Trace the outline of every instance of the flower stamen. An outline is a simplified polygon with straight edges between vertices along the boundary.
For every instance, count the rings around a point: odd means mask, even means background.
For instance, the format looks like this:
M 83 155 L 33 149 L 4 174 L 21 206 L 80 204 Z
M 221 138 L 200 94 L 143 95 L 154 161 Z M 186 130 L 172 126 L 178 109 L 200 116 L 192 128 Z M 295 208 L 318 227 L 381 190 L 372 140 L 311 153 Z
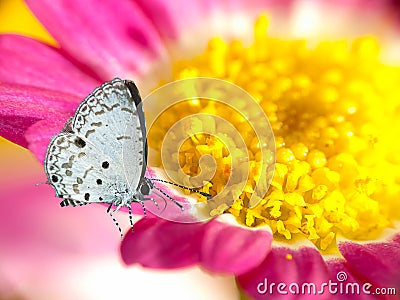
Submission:
M 380 44 L 374 37 L 361 37 L 350 43 L 344 40 L 336 41 L 321 41 L 313 48 L 308 48 L 306 40 L 284 40 L 267 36 L 268 19 L 261 15 L 254 27 L 254 43 L 247 48 L 238 40 L 228 43 L 219 38 L 211 39 L 205 52 L 189 61 L 176 62 L 173 72 L 174 80 L 197 76 L 211 76 L 230 81 L 240 86 L 251 94 L 267 114 L 276 138 L 276 169 L 269 191 L 256 207 L 248 208 L 249 199 L 254 190 L 260 170 L 260 146 L 250 126 L 245 126 L 243 120 L 221 108 L 217 104 L 197 99 L 165 112 L 161 121 L 150 133 L 149 140 L 158 141 L 157 136 L 164 134 L 170 123 L 181 118 L 195 106 L 197 112 L 211 112 L 231 121 L 243 137 L 249 150 L 250 160 L 250 173 L 246 187 L 228 211 L 244 225 L 253 227 L 268 224 L 276 236 L 288 240 L 299 235 L 304 236 L 322 250 L 335 248 L 335 238 L 338 233 L 353 239 L 367 239 L 375 237 L 384 228 L 390 226 L 398 216 L 392 211 L 397 211 L 395 197 L 400 191 L 400 160 L 398 155 L 400 126 L 398 120 L 400 92 L 400 68 L 383 64 L 379 58 Z M 230 174 L 229 154 L 216 136 L 200 135 L 183 145 L 179 154 L 180 163 L 185 173 L 193 177 L 198 173 L 198 159 L 205 153 L 213 155 L 217 163 L 217 173 L 204 190 L 215 195 L 221 190 Z

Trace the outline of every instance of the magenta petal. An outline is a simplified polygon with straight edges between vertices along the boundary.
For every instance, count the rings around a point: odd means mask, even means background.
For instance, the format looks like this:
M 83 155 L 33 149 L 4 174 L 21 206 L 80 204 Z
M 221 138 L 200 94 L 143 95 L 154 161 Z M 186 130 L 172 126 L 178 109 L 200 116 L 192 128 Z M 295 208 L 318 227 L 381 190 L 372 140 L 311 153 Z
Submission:
M 179 35 L 180 30 L 183 28 L 192 28 L 197 25 L 206 17 L 206 11 L 207 5 L 210 1 L 204 1 L 193 0 L 189 1 L 183 0 L 166 1 L 162 0 L 136 0 L 136 2 L 147 15 L 164 38 L 176 39 Z M 217 3 L 222 1 L 212 1 Z
M 275 248 L 275 246 L 265 260 L 257 267 L 249 272 L 242 275 L 238 276 L 238 281 L 240 285 L 246 293 L 255 299 L 325 299 L 330 299 L 330 295 L 326 294 L 300 293 L 294 294 L 290 292 L 289 287 L 292 283 L 297 284 L 300 288 L 303 283 L 313 283 L 318 287 L 323 283 L 328 281 L 328 271 L 325 263 L 321 255 L 316 249 L 304 247 L 296 250 L 285 248 Z M 278 292 L 278 285 L 281 284 L 280 288 L 287 294 Z
M 199 263 L 198 253 L 204 228 L 204 224 L 200 223 L 186 224 L 172 222 L 161 219 L 147 216 L 143 218 L 134 225 L 134 233 L 128 232 L 123 239 L 121 246 L 121 253 L 123 261 L 129 265 L 137 263 L 145 267 L 160 269 L 167 269 L 185 267 Z
M 220 221 L 221 217 L 211 221 L 206 224 L 200 255 L 201 263 L 208 269 L 214 272 L 221 273 L 226 273 L 238 275 L 248 271 L 260 264 L 271 250 L 272 237 L 272 233 L 265 229 L 261 229 L 255 230 L 237 225 L 233 225 Z
M 6 34 L 0 36 L 0 81 L 20 84 L 53 90 L 79 96 L 83 99 L 98 83 L 95 79 L 84 73 L 61 53 L 60 50 L 30 38 L 16 35 Z
M 258 15 L 262 12 L 267 10 L 283 8 L 287 11 L 292 1 L 290 0 L 271 1 L 259 0 L 246 1 L 240 0 L 193 0 L 189 1 L 183 0 L 166 1 L 162 0 L 135 0 L 138 4 L 148 16 L 160 33 L 163 38 L 172 39 L 176 40 L 184 31 L 191 35 L 194 42 L 199 38 L 197 33 L 193 36 L 193 31 L 202 35 L 208 32 L 207 39 L 210 37 L 210 31 L 212 36 L 218 35 L 226 29 L 232 31 L 230 20 L 238 15 L 245 15 L 246 17 Z
M 388 299 L 383 296 L 374 296 L 369 292 L 373 292 L 367 280 L 357 277 L 353 273 L 349 268 L 348 264 L 345 260 L 341 259 L 335 259 L 327 261 L 327 266 L 329 271 L 331 280 L 333 284 L 331 288 L 332 299 L 337 299 L 344 300 L 348 299 L 351 300 L 360 300 L 383 299 Z M 340 286 L 344 287 L 344 292 L 339 291 Z M 347 287 L 348 292 L 345 292 Z M 366 292 L 363 291 L 365 288 Z
M 42 120 L 36 123 L 29 128 L 25 133 L 25 137 L 28 143 L 28 147 L 38 160 L 43 163 L 47 148 L 50 141 L 53 136 L 59 133 L 64 126 L 70 115 L 66 114 L 60 114 L 58 118 L 54 119 L 50 119 Z
M 339 249 L 346 260 L 350 269 L 357 273 L 371 283 L 377 285 L 385 287 L 393 287 L 400 288 L 400 245 L 396 236 L 395 240 L 388 242 L 382 243 L 358 244 L 350 242 L 346 242 L 339 244 Z
M 48 30 L 67 54 L 80 63 L 88 68 L 104 82 L 118 76 L 122 78 L 131 78 L 133 73 L 144 69 L 151 60 L 163 53 L 164 49 L 158 34 L 151 23 L 141 10 L 133 1 L 125 0 L 114 1 L 110 0 L 94 1 L 64 0 L 27 0 L 27 4 L 33 12 Z
M 80 100 L 78 97 L 63 93 L 30 86 L 26 86 L 14 84 L 0 83 L 0 135 L 11 141 L 20 145 L 26 147 L 28 144 L 24 136 L 25 131 L 32 125 L 40 120 L 47 119 L 58 119 L 61 114 L 72 114 Z

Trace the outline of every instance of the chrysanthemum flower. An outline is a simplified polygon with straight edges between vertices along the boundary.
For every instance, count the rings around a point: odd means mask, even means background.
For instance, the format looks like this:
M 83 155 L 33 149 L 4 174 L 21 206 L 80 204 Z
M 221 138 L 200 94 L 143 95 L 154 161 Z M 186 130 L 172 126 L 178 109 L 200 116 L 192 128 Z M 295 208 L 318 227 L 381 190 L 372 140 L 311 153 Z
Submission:
M 239 130 L 251 152 L 250 161 L 253 167 L 245 190 L 224 214 L 207 223 L 179 224 L 151 217 L 140 220 L 135 226 L 135 235 L 126 235 L 121 247 L 122 257 L 127 264 L 137 263 L 150 268 L 175 268 L 198 264 L 213 272 L 234 274 L 245 293 L 256 299 L 272 296 L 267 284 L 313 283 L 319 289 L 325 282 L 371 284 L 370 293 L 382 288 L 400 288 L 399 187 L 400 161 L 396 156 L 400 147 L 396 139 L 400 130 L 399 122 L 400 70 L 395 59 L 397 35 L 392 18 L 396 11 L 388 1 L 198 1 L 188 4 L 178 1 L 103 1 L 91 6 L 85 3 L 28 1 L 28 5 L 57 41 L 58 49 L 30 39 L 8 35 L 0 36 L 0 93 L 1 135 L 29 149 L 42 161 L 50 137 L 59 131 L 78 103 L 93 87 L 116 76 L 135 79 L 144 90 L 157 87 L 155 82 L 172 68 L 172 80 L 205 75 L 228 80 L 247 90 L 259 103 L 268 116 L 275 135 L 277 149 L 275 174 L 268 192 L 255 208 L 248 208 L 248 200 L 253 192 L 260 146 L 245 129 Z M 181 164 L 187 175 L 197 175 L 200 155 L 219 148 L 218 141 L 207 135 L 188 141 L 179 154 Z M 162 117 L 169 122 L 177 121 L 195 106 L 198 112 L 217 113 L 221 110 L 200 101 L 187 104 Z M 219 158 L 216 177 L 207 184 L 208 191 L 215 195 L 225 183 L 223 174 L 226 154 Z M 155 137 L 166 133 L 166 126 L 162 119 L 149 135 L 149 144 L 157 151 L 159 146 Z M 356 296 L 337 291 L 339 298 Z M 323 296 L 327 299 L 334 297 L 326 288 Z M 274 300 L 281 297 L 275 286 Z M 303 295 L 307 299 L 322 295 Z M 265 11 L 269 17 L 260 14 Z

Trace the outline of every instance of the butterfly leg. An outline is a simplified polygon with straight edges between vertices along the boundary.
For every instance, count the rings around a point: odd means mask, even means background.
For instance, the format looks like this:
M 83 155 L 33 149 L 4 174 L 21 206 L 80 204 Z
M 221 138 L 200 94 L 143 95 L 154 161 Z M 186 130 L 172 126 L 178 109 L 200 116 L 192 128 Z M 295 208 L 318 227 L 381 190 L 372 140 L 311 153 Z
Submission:
M 146 209 L 144 203 L 144 201 L 140 200 L 139 202 L 141 205 L 143 209 L 143 213 L 146 218 L 147 212 L 146 214 Z
M 132 213 L 132 209 L 130 205 L 127 205 L 129 217 L 130 225 L 131 225 L 131 229 L 132 233 L 134 232 L 133 221 Z
M 109 214 L 111 217 L 113 221 L 117 227 L 120 233 L 121 237 L 121 239 L 123 239 L 123 235 L 122 230 L 119 224 L 116 219 L 115 219 L 113 215 L 113 211 L 110 211 Z

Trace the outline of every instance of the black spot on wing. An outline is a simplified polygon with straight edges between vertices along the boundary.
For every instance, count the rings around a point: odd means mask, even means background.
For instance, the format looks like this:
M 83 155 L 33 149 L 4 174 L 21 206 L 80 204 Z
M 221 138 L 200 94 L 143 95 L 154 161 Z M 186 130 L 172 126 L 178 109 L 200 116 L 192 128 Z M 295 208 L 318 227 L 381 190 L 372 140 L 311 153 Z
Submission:
M 93 129 L 91 129 L 87 131 L 85 135 L 86 138 L 88 138 L 90 134 L 94 133 L 96 131 Z
M 92 165 L 89 169 L 85 170 L 85 172 L 83 176 L 83 178 L 86 178 L 87 174 L 92 170 L 93 170 L 93 166 Z
M 86 142 L 82 139 L 78 137 L 77 137 L 74 142 L 75 145 L 80 148 L 84 148 L 86 146 Z
M 122 110 L 120 111 L 125 111 L 131 114 L 134 114 L 134 111 L 128 108 L 124 107 L 120 109 Z
M 132 137 L 130 136 L 117 136 L 117 140 L 128 139 L 132 139 Z
M 72 186 L 73 190 L 75 193 L 76 194 L 80 194 L 79 185 L 77 184 L 73 184 Z

